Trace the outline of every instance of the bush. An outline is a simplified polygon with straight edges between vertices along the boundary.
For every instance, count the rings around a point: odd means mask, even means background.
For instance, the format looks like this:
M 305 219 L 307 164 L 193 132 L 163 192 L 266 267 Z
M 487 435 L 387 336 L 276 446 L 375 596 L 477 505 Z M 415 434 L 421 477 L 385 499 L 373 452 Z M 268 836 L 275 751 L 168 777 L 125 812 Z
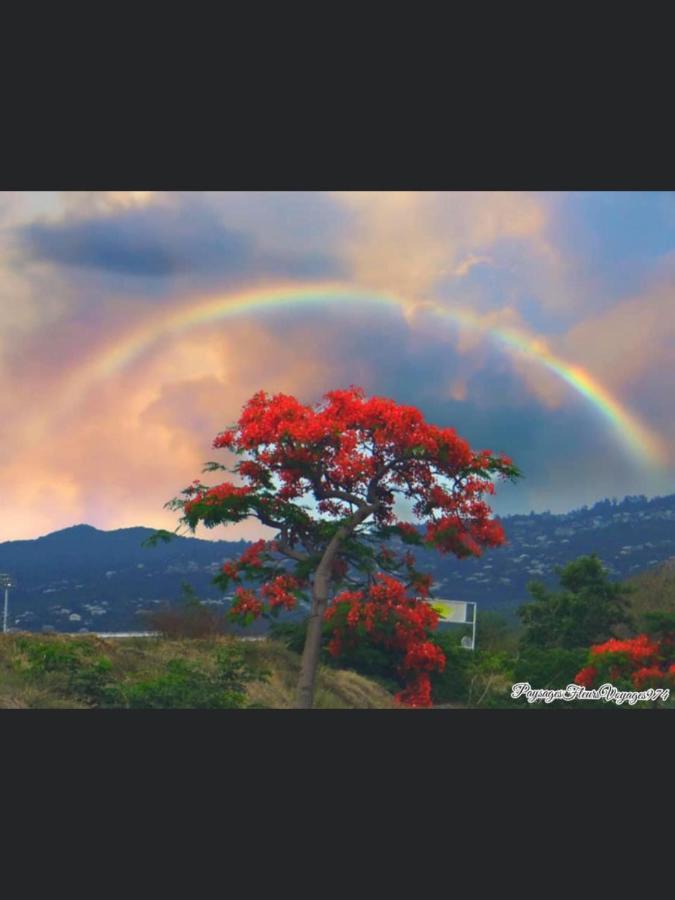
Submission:
M 27 660 L 27 670 L 33 674 L 40 674 L 48 672 L 72 672 L 81 667 L 83 663 L 82 656 L 92 656 L 94 649 L 86 641 L 71 641 L 67 643 L 62 642 L 57 638 L 38 641 L 26 638 L 19 638 L 16 642 L 16 648 L 23 653 Z
M 54 674 L 65 676 L 64 689 L 79 699 L 94 705 L 114 703 L 120 693 L 112 677 L 112 665 L 109 658 L 95 655 L 95 647 L 86 640 L 72 640 L 66 643 L 56 638 L 39 641 L 20 637 L 16 643 L 16 648 L 22 653 L 26 660 L 24 665 L 20 659 L 17 667 L 24 668 L 33 680 L 40 680 L 46 675 Z
M 143 618 L 150 630 L 158 632 L 163 636 L 171 639 L 188 638 L 205 638 L 232 633 L 233 629 L 224 612 L 215 610 L 199 600 L 191 586 L 184 581 L 182 588 L 182 598 L 176 603 L 166 603 L 156 609 L 145 613 Z
M 120 704 L 122 696 L 120 685 L 115 682 L 112 672 L 112 665 L 109 659 L 101 657 L 88 666 L 72 672 L 69 682 L 69 688 L 74 695 L 88 703 L 96 706 L 107 707 L 116 706 Z
M 574 683 L 575 676 L 586 660 L 587 653 L 586 649 L 567 649 L 559 648 L 543 649 L 533 647 L 523 650 L 515 662 L 513 670 L 513 675 L 515 682 L 529 682 L 533 688 L 542 689 L 563 689 L 569 684 Z
M 270 627 L 270 637 L 274 640 L 278 641 L 286 646 L 295 653 L 302 654 L 305 642 L 307 626 L 307 619 L 294 622 L 273 622 Z M 328 637 L 328 630 L 324 624 L 323 630 L 322 643 L 322 656 L 329 656 L 324 652 Z
M 434 633 L 431 637 L 432 642 L 439 646 L 445 655 L 447 664 L 442 672 L 434 672 L 431 676 L 433 702 L 440 703 L 456 701 L 466 702 L 469 686 L 469 677 L 473 659 L 473 652 L 462 647 L 460 642 L 462 635 L 458 631 L 442 630 Z
M 165 673 L 156 678 L 134 683 L 123 688 L 124 704 L 127 708 L 146 708 L 164 709 L 168 708 L 223 709 L 246 707 L 245 684 L 253 680 L 261 680 L 267 673 L 254 673 L 244 662 L 240 652 L 232 648 L 226 648 L 216 653 L 216 665 L 212 671 L 198 664 L 179 659 L 169 660 Z

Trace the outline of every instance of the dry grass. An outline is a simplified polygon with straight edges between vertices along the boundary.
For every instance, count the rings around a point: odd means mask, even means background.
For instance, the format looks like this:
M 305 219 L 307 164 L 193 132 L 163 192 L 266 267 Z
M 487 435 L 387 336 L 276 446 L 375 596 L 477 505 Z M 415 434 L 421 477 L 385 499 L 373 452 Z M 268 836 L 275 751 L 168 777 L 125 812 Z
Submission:
M 300 669 L 300 657 L 282 644 L 273 641 L 241 642 L 247 662 L 254 668 L 271 672 L 266 682 L 254 682 L 247 686 L 248 701 L 270 708 L 284 709 L 293 707 L 297 681 Z M 362 708 L 366 709 L 383 708 L 393 708 L 395 704 L 392 695 L 372 681 L 354 672 L 321 667 L 318 674 L 315 696 L 315 708 L 334 709 Z
M 283 709 L 292 708 L 300 665 L 300 657 L 281 643 L 273 641 L 246 641 L 230 636 L 218 636 L 202 639 L 172 639 L 153 637 L 118 639 L 105 639 L 90 635 L 81 636 L 0 634 L 0 709 L 71 708 L 87 708 L 85 704 L 69 695 L 66 678 L 59 672 L 46 672 L 37 680 L 26 677 L 27 658 L 16 642 L 20 637 L 64 645 L 75 643 L 89 647 L 97 657 L 104 656 L 110 660 L 114 680 L 133 680 L 151 678 L 164 673 L 169 660 L 180 658 L 207 667 L 215 666 L 215 650 L 231 642 L 241 649 L 246 663 L 256 672 L 268 672 L 267 679 L 247 684 L 246 691 L 249 702 L 265 708 Z M 322 667 L 318 673 L 315 708 L 334 709 L 363 708 L 392 708 L 396 705 L 393 696 L 377 684 L 354 672 Z

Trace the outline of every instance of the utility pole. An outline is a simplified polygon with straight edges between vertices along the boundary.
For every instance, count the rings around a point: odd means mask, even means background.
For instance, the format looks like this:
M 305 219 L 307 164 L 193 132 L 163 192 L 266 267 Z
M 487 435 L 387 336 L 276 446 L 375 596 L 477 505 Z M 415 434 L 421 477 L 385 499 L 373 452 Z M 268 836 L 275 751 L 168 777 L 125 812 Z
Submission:
M 0 573 L 0 588 L 4 588 L 3 628 L 3 633 L 7 633 L 8 613 L 8 597 L 10 588 L 14 587 L 13 579 L 8 574 Z

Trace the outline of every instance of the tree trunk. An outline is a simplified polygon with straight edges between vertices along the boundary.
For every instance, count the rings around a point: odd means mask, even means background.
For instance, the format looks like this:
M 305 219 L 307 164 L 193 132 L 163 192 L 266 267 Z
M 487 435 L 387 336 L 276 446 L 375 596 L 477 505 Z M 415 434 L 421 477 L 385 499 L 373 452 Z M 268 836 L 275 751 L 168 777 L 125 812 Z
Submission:
M 332 538 L 315 573 L 312 592 L 312 606 L 308 622 L 308 626 L 301 664 L 301 671 L 297 689 L 295 708 L 306 709 L 312 708 L 316 675 L 320 656 L 323 616 L 327 605 L 332 566 L 342 541 L 377 508 L 377 504 L 370 505 L 364 504 L 345 524 L 340 527 Z
M 323 577 L 316 576 L 312 592 L 312 606 L 309 618 L 305 643 L 303 651 L 300 676 L 298 684 L 295 707 L 301 709 L 310 709 L 313 705 L 315 682 L 320 655 L 323 617 L 328 598 L 328 581 Z

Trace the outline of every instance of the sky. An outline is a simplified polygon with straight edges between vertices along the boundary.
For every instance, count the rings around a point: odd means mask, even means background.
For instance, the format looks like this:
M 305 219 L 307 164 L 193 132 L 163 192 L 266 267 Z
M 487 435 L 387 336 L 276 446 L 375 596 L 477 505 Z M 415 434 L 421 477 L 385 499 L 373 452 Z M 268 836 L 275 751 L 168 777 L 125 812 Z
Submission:
M 429 422 L 452 427 L 474 447 L 507 453 L 525 475 L 515 484 L 499 484 L 492 506 L 496 513 L 565 512 L 607 497 L 675 493 L 675 192 L 206 192 L 90 191 L 86 192 L 0 192 L 0 505 L 0 541 L 32 538 L 82 522 L 107 530 L 138 525 L 174 529 L 178 516 L 163 505 L 200 475 L 204 461 L 226 457 L 210 447 L 214 436 L 237 419 L 242 406 L 256 390 L 291 394 L 313 404 L 327 391 L 355 384 L 372 393 L 419 407 Z M 268 535 L 253 522 L 197 534 L 234 540 Z

